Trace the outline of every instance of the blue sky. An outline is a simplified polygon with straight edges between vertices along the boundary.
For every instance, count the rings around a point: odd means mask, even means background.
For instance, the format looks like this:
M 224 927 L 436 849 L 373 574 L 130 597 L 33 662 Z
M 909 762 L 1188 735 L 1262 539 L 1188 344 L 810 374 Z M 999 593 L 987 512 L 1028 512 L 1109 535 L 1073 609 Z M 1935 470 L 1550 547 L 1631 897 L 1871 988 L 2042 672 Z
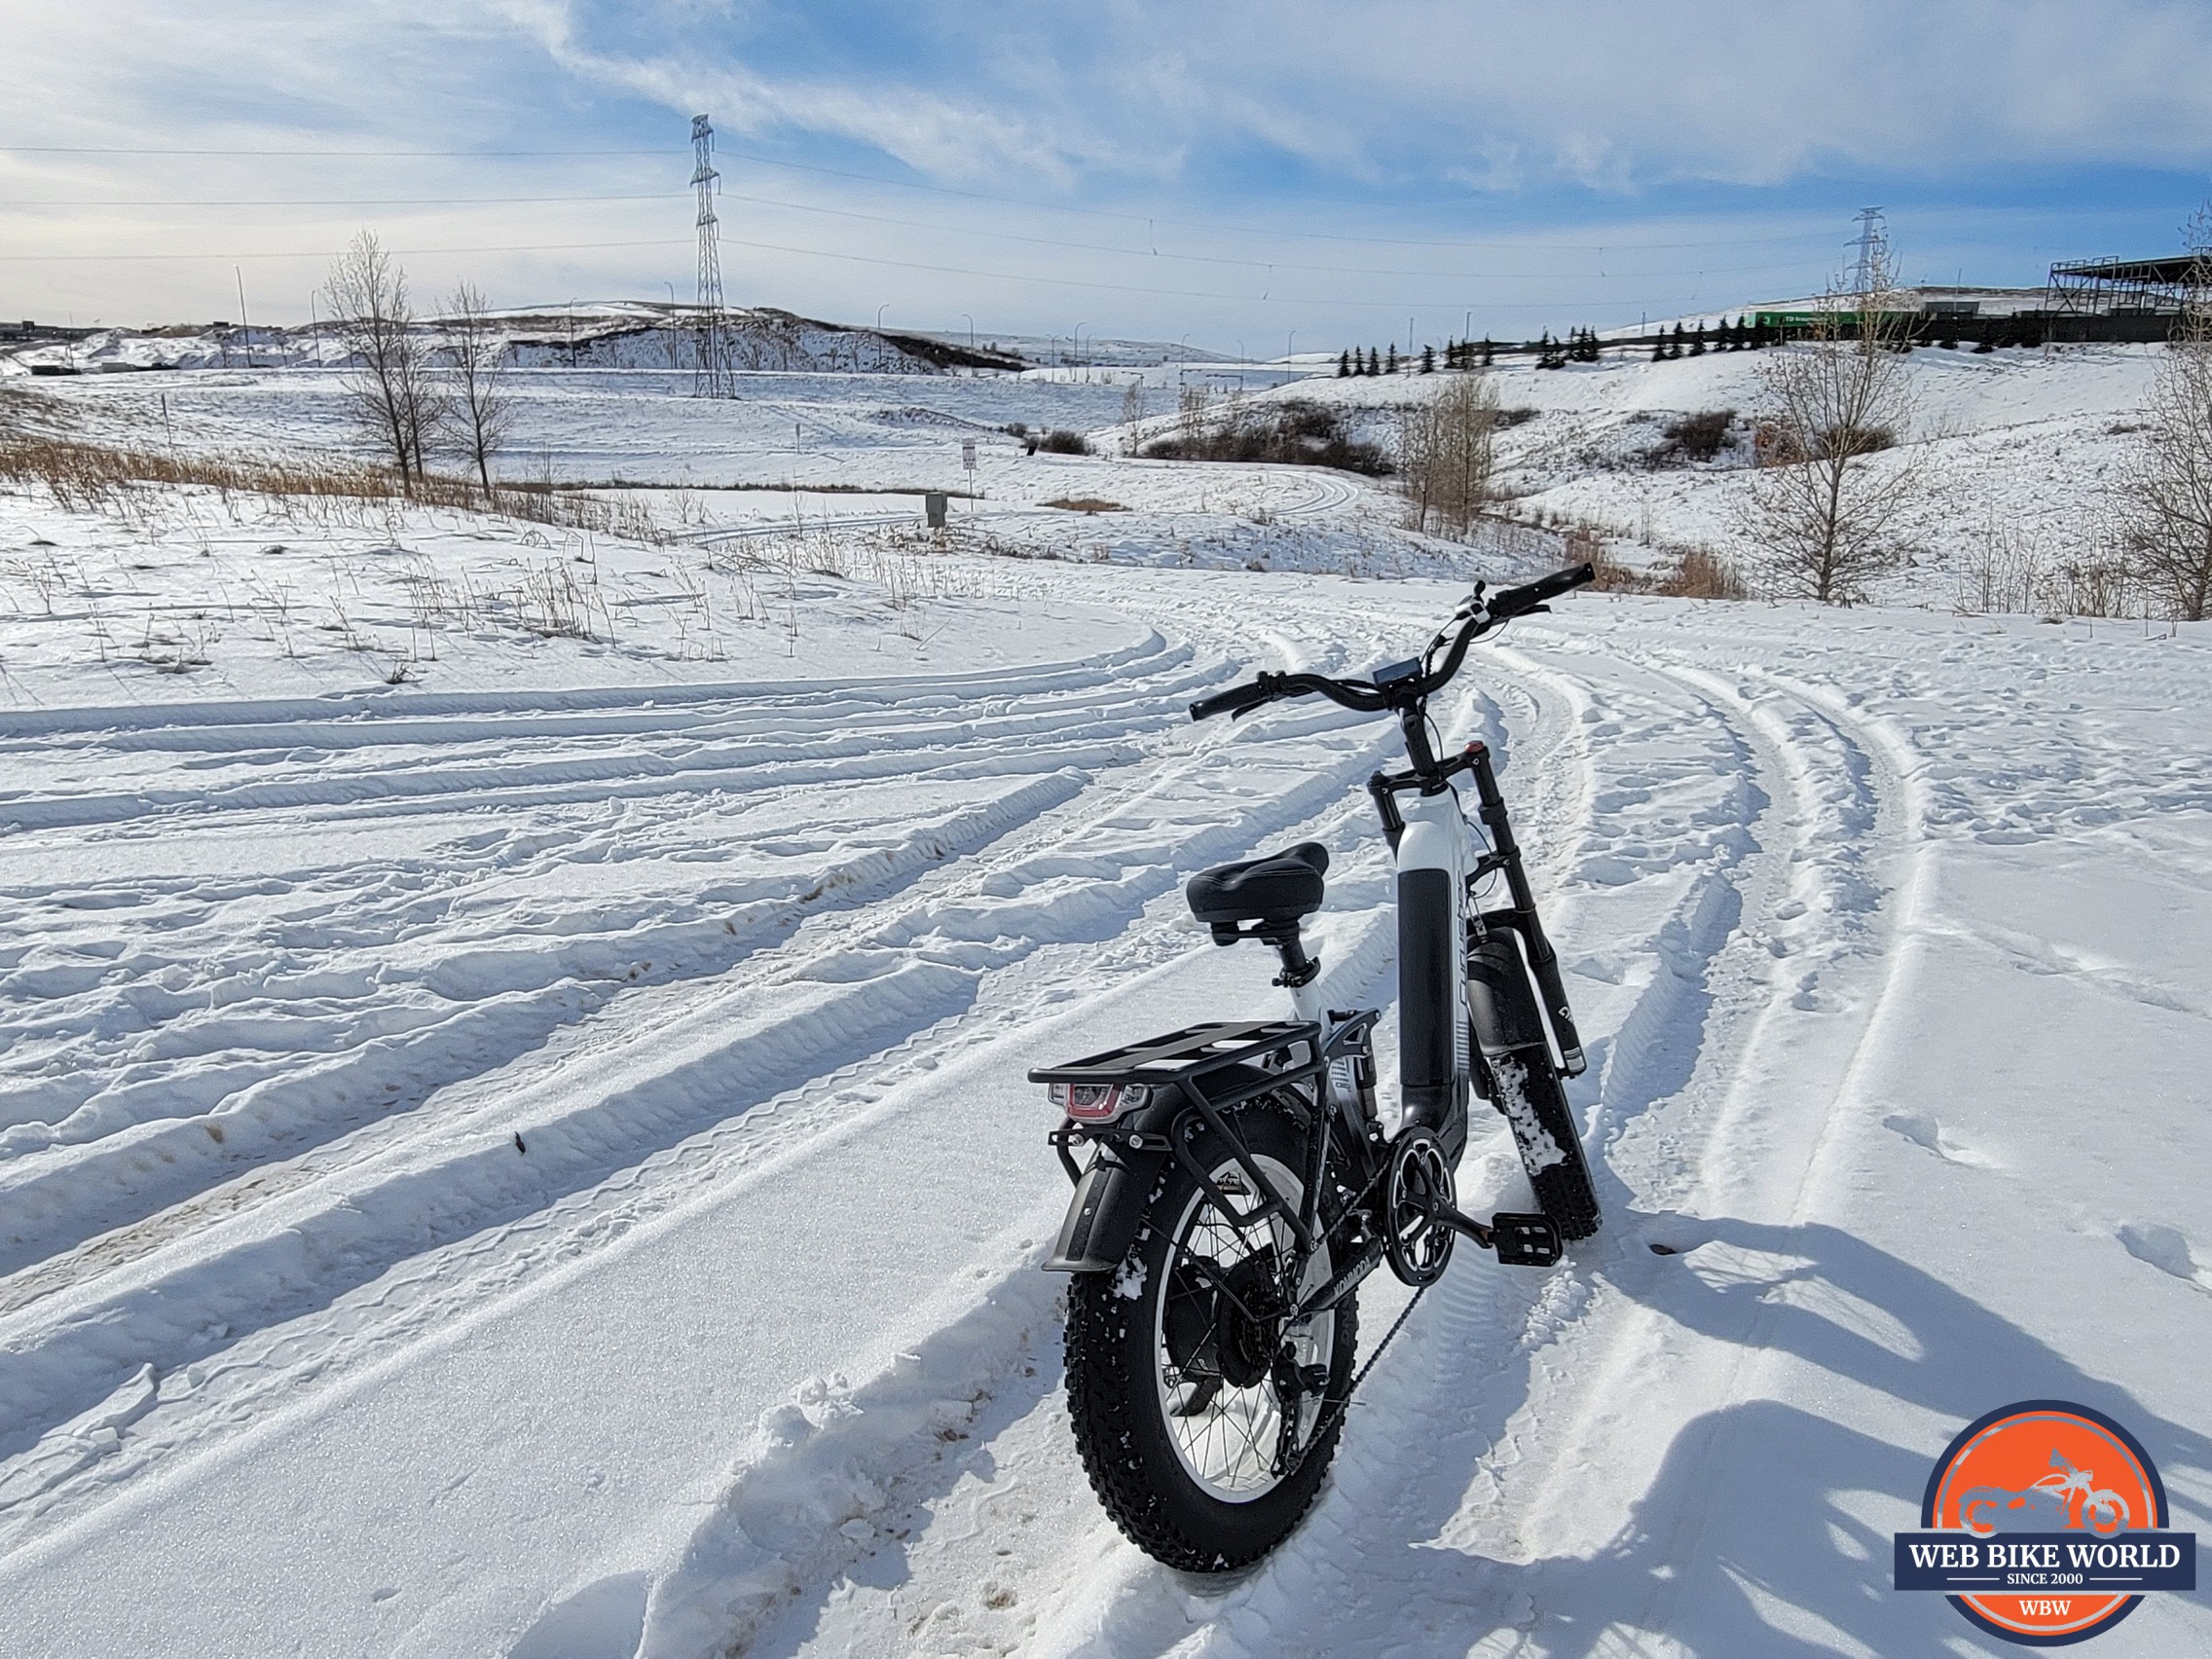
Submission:
M 691 293 L 688 115 L 710 110 L 719 134 L 727 298 L 910 328 L 1182 338 L 1258 355 L 1368 342 L 1603 325 L 1810 291 L 1840 264 L 1858 206 L 1883 204 L 1909 279 L 2034 283 L 2053 258 L 2167 250 L 2212 185 L 2212 6 L 2028 1 L 1794 4 L 763 4 L 703 0 L 452 0 L 426 17 L 414 0 L 312 7 L 244 0 L 155 7 L 113 0 L 15 0 L 0 67 L 0 313 L 137 321 L 236 315 L 238 268 L 255 317 L 303 320 L 330 252 L 365 223 L 400 251 L 423 298 L 469 276 L 505 304 Z

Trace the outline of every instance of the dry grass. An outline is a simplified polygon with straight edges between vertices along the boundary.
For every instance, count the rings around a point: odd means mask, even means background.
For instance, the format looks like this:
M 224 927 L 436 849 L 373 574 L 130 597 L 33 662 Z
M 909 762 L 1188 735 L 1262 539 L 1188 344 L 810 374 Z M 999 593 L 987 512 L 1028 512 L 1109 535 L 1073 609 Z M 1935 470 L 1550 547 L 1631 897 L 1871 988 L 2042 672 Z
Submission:
M 1088 514 L 1095 514 L 1103 512 L 1121 512 L 1129 510 L 1120 503 L 1097 498 L 1065 498 L 1049 500 L 1043 503 L 1046 507 Z
M 1750 597 L 1750 589 L 1728 559 L 1714 550 L 1697 544 L 1676 551 L 1672 563 L 1641 570 L 1630 567 L 1615 558 L 1605 540 L 1584 530 L 1569 531 L 1565 543 L 1566 563 L 1589 562 L 1597 571 L 1596 590 L 1701 600 L 1743 600 Z
M 2054 550 L 2040 533 L 2019 528 L 1992 511 L 1967 554 L 1957 563 L 1955 608 L 1961 614 L 2007 613 L 2031 614 L 2053 620 L 2064 617 L 2120 618 L 2149 617 L 2166 608 L 2101 526 L 2093 526 L 2086 536 Z
M 488 491 L 467 480 L 433 473 L 405 483 L 391 470 L 363 462 L 325 457 L 290 460 L 119 446 L 41 433 L 0 431 L 0 483 L 44 488 L 64 510 L 129 512 L 139 493 L 196 486 L 224 496 L 254 495 L 305 502 L 405 504 L 479 512 L 661 544 L 669 539 L 644 503 L 633 498 L 616 502 L 538 485 L 503 486 Z

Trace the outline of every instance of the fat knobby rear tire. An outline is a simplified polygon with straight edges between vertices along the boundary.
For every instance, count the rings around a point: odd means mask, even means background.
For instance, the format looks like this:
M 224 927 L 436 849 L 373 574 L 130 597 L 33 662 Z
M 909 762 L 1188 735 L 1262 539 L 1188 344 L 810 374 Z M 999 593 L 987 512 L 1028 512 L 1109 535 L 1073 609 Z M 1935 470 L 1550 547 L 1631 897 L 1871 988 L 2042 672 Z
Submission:
M 1078 1275 L 1070 1287 L 1066 1335 L 1066 1378 L 1073 1430 L 1088 1479 L 1102 1505 L 1125 1535 L 1157 1560 L 1180 1569 L 1206 1572 L 1238 1568 L 1264 1556 L 1293 1530 L 1311 1504 L 1336 1449 L 1342 1414 L 1287 1476 L 1261 1475 L 1252 1495 L 1225 1498 L 1201 1484 L 1177 1449 L 1174 1425 L 1194 1419 L 1172 1415 L 1160 1376 L 1167 1323 L 1161 1300 L 1175 1283 L 1187 1304 L 1194 1279 L 1176 1266 L 1218 1212 L 1179 1162 L 1169 1161 L 1159 1179 L 1142 1228 L 1118 1271 Z M 1260 1105 L 1232 1114 L 1232 1122 L 1271 1179 L 1304 1169 L 1304 1136 L 1283 1107 Z M 1339 1307 L 1327 1339 L 1328 1400 L 1341 1399 L 1348 1388 L 1356 1346 L 1356 1300 L 1348 1296 Z M 1219 1175 L 1230 1153 L 1209 1131 L 1189 1143 L 1196 1161 L 1229 1186 L 1240 1177 Z

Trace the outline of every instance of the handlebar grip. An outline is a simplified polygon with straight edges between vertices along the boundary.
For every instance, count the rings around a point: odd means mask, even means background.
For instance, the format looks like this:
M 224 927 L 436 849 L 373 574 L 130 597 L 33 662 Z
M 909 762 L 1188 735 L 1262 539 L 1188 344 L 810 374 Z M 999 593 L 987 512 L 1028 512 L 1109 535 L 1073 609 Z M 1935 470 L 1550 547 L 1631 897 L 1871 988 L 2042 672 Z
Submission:
M 1238 715 L 1259 707 L 1272 699 L 1273 692 L 1257 682 L 1250 682 L 1199 700 L 1191 705 L 1190 714 L 1194 721 L 1205 719 L 1224 713 Z
M 1488 611 L 1493 619 L 1501 621 L 1523 613 L 1549 600 L 1595 581 L 1595 569 L 1590 563 L 1567 568 L 1521 586 L 1495 592 L 1489 597 Z

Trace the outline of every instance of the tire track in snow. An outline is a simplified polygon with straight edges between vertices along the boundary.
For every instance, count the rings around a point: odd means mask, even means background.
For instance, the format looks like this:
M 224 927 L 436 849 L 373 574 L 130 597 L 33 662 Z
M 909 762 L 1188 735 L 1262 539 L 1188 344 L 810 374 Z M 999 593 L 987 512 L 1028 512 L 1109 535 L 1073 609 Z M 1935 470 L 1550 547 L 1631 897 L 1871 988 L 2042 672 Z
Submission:
M 1896 938 L 1910 893 L 1888 890 L 1882 866 L 1900 856 L 1907 799 L 1896 769 L 1875 764 L 1867 735 L 1809 695 L 1761 677 L 1751 694 L 1719 675 L 1641 657 L 1642 665 L 1674 677 L 1728 714 L 1748 738 L 1796 828 L 1795 847 L 1755 873 L 1749 888 L 1758 928 L 1736 940 L 1775 954 L 1779 964 L 1763 1006 L 1740 1000 L 1680 1098 L 1665 1114 L 1674 1156 L 1653 1172 L 1689 1214 L 1667 1214 L 1668 1201 L 1630 1236 L 1613 1239 L 1604 1298 L 1561 1346 L 1549 1369 L 1533 1374 L 1512 1451 L 1526 1462 L 1498 1495 L 1528 1494 L 1490 1511 L 1465 1500 L 1439 1538 L 1471 1558 L 1530 1564 L 1533 1575 L 1516 1581 L 1497 1652 L 1518 1651 L 1555 1613 L 1586 1631 L 1613 1627 L 1628 1641 L 1678 1628 L 1679 1576 L 1666 1570 L 1616 1575 L 1619 1594 L 1596 1606 L 1589 1589 L 1569 1589 L 1605 1551 L 1631 1551 L 1655 1567 L 1695 1560 L 1706 1509 L 1694 1500 L 1634 1535 L 1611 1535 L 1605 1519 L 1632 1515 L 1654 1470 L 1622 1448 L 1674 1448 L 1692 1418 L 1721 1412 L 1745 1396 L 1764 1359 L 1755 1329 L 1728 1345 L 1683 1347 L 1671 1319 L 1638 1293 L 1659 1274 L 1699 1270 L 1680 1259 L 1703 1240 L 1698 1215 L 1798 1206 L 1896 969 Z M 1793 1095 L 1780 1080 L 1809 1072 L 1844 1082 Z M 1812 1028 L 1809 1052 L 1801 1016 L 1852 996 L 1859 1000 Z M 1646 1237 L 1682 1254 L 1657 1262 L 1640 1253 Z M 1753 974 L 1737 987 L 1756 986 L 1756 957 L 1739 949 L 1735 960 Z M 1725 989 L 1728 953 L 1719 953 L 1710 977 Z M 1727 1448 L 1715 1443 L 1698 1456 L 1724 1462 Z
M 1611 1224 L 1569 1272 L 1530 1280 L 1463 1267 L 1435 1290 L 1357 1412 L 1322 1504 L 1276 1557 L 1231 1586 L 1193 1589 L 1116 1543 L 1109 1587 L 1063 1601 L 1035 1648 L 1061 1655 L 1341 1652 L 1390 1640 L 1421 1652 L 1420 1629 L 1435 1631 L 1437 1652 L 1511 1647 L 1543 1617 L 1539 1585 L 1484 1562 L 1529 1561 L 1545 1551 L 1543 1494 L 1562 1486 L 1563 1436 L 1603 1438 L 1572 1419 L 1581 1395 L 1607 1391 L 1582 1368 L 1580 1349 L 1607 1343 L 1624 1306 L 1606 1279 L 1651 1260 L 1624 1200 L 1635 1196 L 1617 1168 L 1606 1175 Z M 1818 827 L 1783 751 L 1728 696 L 1653 664 L 1622 664 L 1610 678 L 1672 685 L 1674 709 L 1699 713 L 1761 777 L 1760 796 L 1737 803 L 1746 829 L 1760 829 L 1766 845 L 1716 851 L 1716 863 L 1677 888 L 1647 937 L 1656 972 L 1606 1037 L 1606 1053 L 1576 1104 L 1592 1110 L 1611 1160 L 1633 1159 L 1635 1175 L 1674 1186 L 1695 1171 L 1694 1124 L 1675 1125 L 1673 1115 L 1707 1116 L 1745 1063 L 1741 1011 L 1771 1004 L 1765 925 L 1793 902 L 1788 895 Z M 1560 906 L 1557 934 L 1571 962 L 1605 917 L 1598 895 L 1581 888 Z M 1669 1164 L 1626 1140 L 1630 1125 L 1662 1121 L 1685 1152 Z M 1589 798 L 1602 810 L 1620 744 L 1593 739 Z M 1543 671 L 1592 680 L 1595 706 L 1608 707 L 1604 665 L 1564 662 L 1544 652 Z M 1667 706 L 1655 704 L 1644 730 L 1678 743 Z M 1462 1197 L 1484 1179 L 1486 1159 L 1478 1142 L 1463 1171 Z M 1509 1149 L 1487 1160 L 1490 1184 L 1513 1184 Z M 1706 1029 L 1715 1001 L 1740 1011 L 1718 1033 Z M 1430 1467 L 1470 1470 L 1472 1478 L 1425 1476 Z M 1404 1541 L 1427 1538 L 1443 1548 L 1405 1553 Z M 1667 1048 L 1686 1043 L 1689 1075 Z M 1649 1392 L 1641 1377 L 1627 1399 Z
M 380 1189 L 351 1187 L 326 1226 L 290 1214 L 242 1220 L 256 1228 L 237 1248 L 268 1250 L 270 1244 L 254 1242 L 271 1224 L 284 1224 L 273 1272 L 285 1285 L 283 1294 L 273 1296 L 267 1274 L 240 1273 L 240 1261 L 218 1254 L 196 1269 L 189 1258 L 166 1275 L 157 1272 L 140 1289 L 160 1302 L 171 1336 L 161 1351 L 161 1376 L 173 1379 L 177 1365 L 195 1366 L 195 1353 L 209 1353 L 232 1340 L 239 1320 L 266 1326 L 283 1311 L 284 1296 L 317 1298 L 364 1278 L 392 1257 L 376 1243 L 375 1213 L 388 1209 L 387 1230 L 407 1231 L 408 1218 L 438 1213 L 454 1170 L 433 1165 L 427 1171 L 400 1172 L 388 1204 Z M 903 923 L 876 915 L 815 923 L 799 956 L 801 979 L 827 973 L 832 996 L 881 998 L 887 976 L 879 965 L 851 959 L 934 940 L 940 942 L 940 974 L 952 974 L 953 1003 L 924 997 L 919 1011 L 941 1018 L 972 998 L 977 974 L 1006 966 L 985 942 L 1010 914 L 1026 904 L 1036 877 L 1064 888 L 1046 909 L 1065 911 L 1066 902 L 1079 889 L 1098 917 L 1094 931 L 1104 938 L 1123 928 L 1133 911 L 1175 881 L 1181 863 L 1142 864 L 1131 887 L 1126 876 L 1101 899 L 1097 857 L 1090 854 L 1071 875 L 1064 855 L 1035 856 L 1036 849 L 1026 846 L 993 862 L 991 871 L 971 882 L 996 901 L 982 904 L 935 901 L 919 905 L 916 919 Z M 1185 829 L 1162 842 L 1149 829 L 1158 816 L 1136 815 L 1137 851 L 1145 858 L 1207 862 L 1247 850 L 1271 818 L 1278 821 L 1284 811 L 1301 812 L 1315 796 L 1343 794 L 1351 775 L 1373 763 L 1356 742 L 1340 763 L 1317 774 L 1308 764 L 1242 811 L 1208 810 L 1209 827 L 1195 833 Z M 145 1353 L 147 1329 L 141 1322 L 117 1318 L 114 1307 L 97 1322 L 73 1305 L 40 1311 L 66 1323 L 65 1332 L 77 1334 L 79 1362 L 75 1367 L 47 1344 L 31 1368 L 53 1385 L 67 1372 L 77 1379 L 65 1385 L 83 1404 L 103 1376 L 113 1377 L 123 1364 Z M 52 1494 L 32 1464 L 57 1471 L 64 1482 L 76 1472 L 69 1466 L 86 1426 L 80 1419 L 28 1459 L 18 1480 L 37 1490 L 22 1494 L 39 1512 L 57 1507 L 66 1493 Z M 1110 827 L 1115 821 L 1114 803 L 1085 796 L 1080 811 L 1063 811 L 1059 836 L 1095 834 L 1100 816 Z M 1271 742 L 1309 740 L 1333 724 L 1344 724 L 1331 714 L 1320 719 L 1277 718 Z M 1185 757 L 1182 770 L 1191 771 L 1219 756 L 1207 753 L 1233 741 L 1247 749 L 1262 741 L 1248 730 L 1223 735 Z M 471 1157 L 492 1169 L 516 1167 L 502 1135 L 488 1138 Z M 1121 816 L 1126 819 L 1158 783 L 1125 788 Z M 819 935 L 826 925 L 847 938 L 872 935 L 839 951 Z M 467 1221 L 450 1221 L 447 1233 L 498 1220 L 479 1210 Z M 533 1145 L 545 1144 L 549 1125 L 534 1122 L 523 1125 Z M 245 1307 L 221 1306 L 225 1294 L 236 1291 L 241 1276 L 246 1282 Z M 152 1441 L 162 1431 L 160 1422 L 132 1423 L 141 1440 Z M 534 1210 L 543 1201 L 535 1196 L 508 1206 L 514 1210 Z M 181 1383 L 164 1382 L 168 1392 L 189 1392 L 194 1380 L 188 1375 Z M 405 1241 L 408 1255 L 421 1248 L 419 1225 Z M 725 1096 L 707 1111 L 725 1114 L 731 1105 Z M 1035 948 L 1017 941 L 1012 961 Z M 88 1327 L 105 1332 L 109 1340 L 85 1337 Z M 197 1276 L 201 1289 L 194 1294 L 191 1278 L 178 1279 L 176 1272 Z M 617 1156 L 634 1142 L 618 1139 L 612 1148 Z M 639 1088 L 647 1088 L 654 1075 L 649 1064 Z M 107 1472 L 122 1473 L 129 1464 L 120 1462 Z M 329 1233 L 327 1241 L 317 1245 L 317 1233 Z M 95 1417 L 106 1409 L 93 1404 L 89 1408 Z M 502 1130 L 514 1116 L 500 1117 Z

